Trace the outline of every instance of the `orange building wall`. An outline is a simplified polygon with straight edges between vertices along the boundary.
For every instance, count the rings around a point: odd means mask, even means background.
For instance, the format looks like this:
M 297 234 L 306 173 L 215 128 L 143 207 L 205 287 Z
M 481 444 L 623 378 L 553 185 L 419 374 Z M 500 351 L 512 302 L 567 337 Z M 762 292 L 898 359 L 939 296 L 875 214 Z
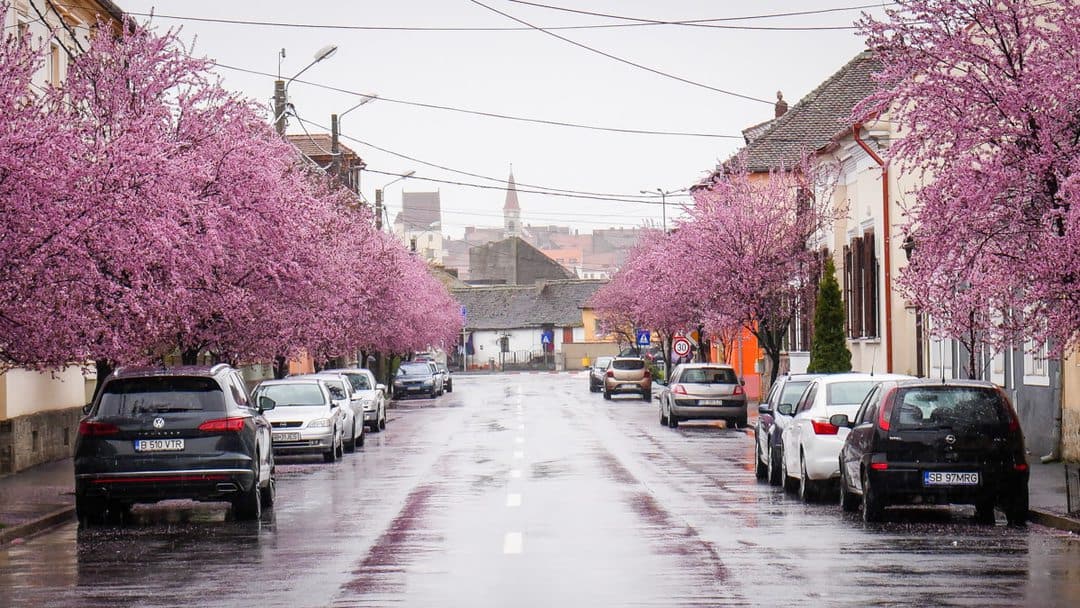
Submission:
M 722 346 L 719 339 L 714 337 L 712 341 L 711 361 L 724 362 L 732 365 L 739 377 L 745 381 L 746 394 L 749 399 L 760 399 L 762 391 L 762 379 L 758 366 L 764 355 L 755 336 L 749 330 L 742 328 L 740 337 L 732 351 L 730 361 L 723 361 Z

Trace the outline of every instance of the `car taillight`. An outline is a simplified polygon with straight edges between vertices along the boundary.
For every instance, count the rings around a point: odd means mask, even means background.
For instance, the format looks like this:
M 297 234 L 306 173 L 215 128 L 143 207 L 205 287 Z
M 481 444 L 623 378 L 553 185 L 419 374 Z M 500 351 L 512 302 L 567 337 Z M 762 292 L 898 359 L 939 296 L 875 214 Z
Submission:
M 644 373 L 644 379 L 651 379 L 651 372 L 648 370 L 647 369 Z
M 614 374 L 612 370 L 608 370 L 606 373 L 606 377 L 613 378 L 614 376 Z
M 815 434 L 820 435 L 836 435 L 838 432 L 838 427 L 825 420 L 810 420 Z
M 881 430 L 886 431 L 890 431 L 890 424 L 891 414 L 894 403 L 894 398 L 896 391 L 895 387 L 887 393 L 882 400 L 879 410 L 878 425 Z
M 102 436 L 113 435 L 119 433 L 119 428 L 113 424 L 101 422 L 85 421 L 81 421 L 79 425 L 78 432 L 80 436 Z
M 882 462 L 874 462 L 870 464 L 870 468 L 874 470 L 882 471 L 884 470 L 888 470 L 888 463 Z
M 1028 470 L 1028 465 L 1025 463 L 1019 463 L 1014 465 L 1013 469 L 1019 472 L 1023 472 Z
M 217 419 L 209 420 L 199 425 L 198 430 L 206 432 L 239 432 L 243 430 L 247 417 L 229 417 Z
M 736 385 L 732 393 L 733 396 L 743 395 L 744 394 L 744 390 L 742 386 L 740 385 Z
M 679 384 L 675 384 L 671 389 L 674 394 L 687 395 L 687 391 L 683 385 Z

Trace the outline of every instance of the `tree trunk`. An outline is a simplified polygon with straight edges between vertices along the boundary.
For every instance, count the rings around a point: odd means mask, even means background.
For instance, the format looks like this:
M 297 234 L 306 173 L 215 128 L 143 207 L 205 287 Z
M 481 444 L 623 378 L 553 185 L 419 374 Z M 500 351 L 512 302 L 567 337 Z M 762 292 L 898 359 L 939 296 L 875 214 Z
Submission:
M 278 355 L 274 357 L 273 368 L 273 374 L 275 379 L 281 379 L 285 378 L 288 372 L 288 359 L 283 355 Z
M 94 393 L 91 401 L 97 398 L 103 385 L 104 381 L 115 369 L 110 361 L 103 359 L 96 359 L 95 362 L 96 378 L 97 376 Z
M 200 350 L 197 348 L 187 348 L 181 350 L 181 362 L 185 365 L 194 365 L 198 364 L 198 357 Z

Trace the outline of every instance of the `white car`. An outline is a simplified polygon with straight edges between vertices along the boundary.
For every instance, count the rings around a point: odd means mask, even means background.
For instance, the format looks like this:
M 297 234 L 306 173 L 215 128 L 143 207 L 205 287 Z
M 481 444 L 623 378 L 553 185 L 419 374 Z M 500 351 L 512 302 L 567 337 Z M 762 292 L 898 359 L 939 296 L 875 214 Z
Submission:
M 365 441 L 365 432 L 363 398 L 354 392 L 350 378 L 342 374 L 328 371 L 324 371 L 311 375 L 326 384 L 333 398 L 343 410 L 345 415 L 344 428 L 344 438 L 345 452 L 355 452 L 356 448 L 363 446 Z
M 778 410 L 781 414 L 793 416 L 781 435 L 783 447 L 781 462 L 784 489 L 797 489 L 801 499 L 807 502 L 814 499 L 839 480 L 839 455 L 849 429 L 835 426 L 828 421 L 835 414 L 845 414 L 852 418 L 866 395 L 878 384 L 887 380 L 911 379 L 911 376 L 896 374 L 845 373 L 822 376 L 811 381 L 796 404 Z
M 378 432 L 386 428 L 387 420 L 387 409 L 386 386 L 377 382 L 373 372 L 364 368 L 345 368 L 341 369 L 324 370 L 324 373 L 337 373 L 346 376 L 351 383 L 354 391 L 361 398 L 363 411 L 363 422 L 371 432 Z
M 344 410 L 333 402 L 325 384 L 314 378 L 293 378 L 263 381 L 253 391 L 252 398 L 264 412 L 264 416 L 272 426 L 272 447 L 274 454 L 298 454 L 321 453 L 326 462 L 333 462 L 343 455 Z

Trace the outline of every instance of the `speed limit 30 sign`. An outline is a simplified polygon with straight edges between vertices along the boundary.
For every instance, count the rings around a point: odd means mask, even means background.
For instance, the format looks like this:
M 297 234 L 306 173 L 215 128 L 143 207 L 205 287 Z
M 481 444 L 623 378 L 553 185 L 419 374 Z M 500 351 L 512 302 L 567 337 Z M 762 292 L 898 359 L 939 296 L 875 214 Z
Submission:
M 688 355 L 691 350 L 691 343 L 687 338 L 681 336 L 674 338 L 672 348 L 675 354 L 680 357 Z

